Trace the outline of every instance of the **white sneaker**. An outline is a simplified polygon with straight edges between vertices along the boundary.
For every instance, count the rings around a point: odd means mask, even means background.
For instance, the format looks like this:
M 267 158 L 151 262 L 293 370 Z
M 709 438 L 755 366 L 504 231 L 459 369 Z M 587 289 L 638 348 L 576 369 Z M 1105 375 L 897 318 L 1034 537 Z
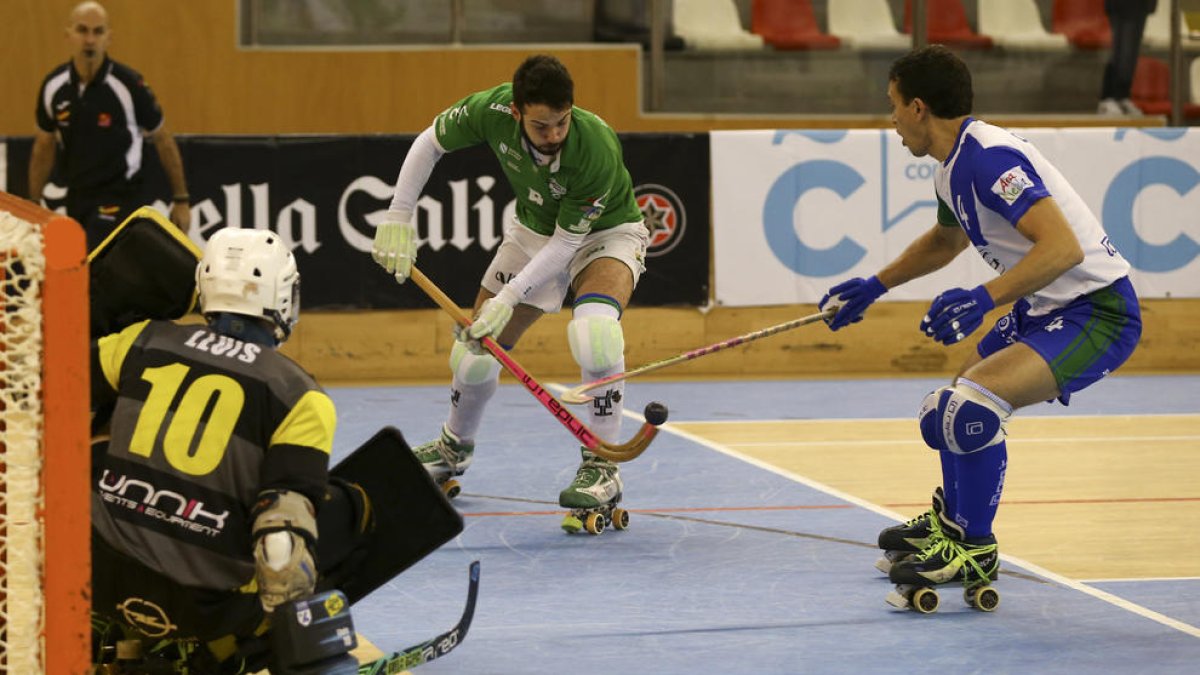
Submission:
M 1125 98 L 1118 101 L 1118 104 L 1126 116 L 1139 117 L 1144 116 L 1142 111 L 1130 98 Z
M 1124 116 L 1127 114 L 1120 102 L 1115 99 L 1109 98 L 1101 100 L 1098 105 L 1097 114 L 1103 116 Z

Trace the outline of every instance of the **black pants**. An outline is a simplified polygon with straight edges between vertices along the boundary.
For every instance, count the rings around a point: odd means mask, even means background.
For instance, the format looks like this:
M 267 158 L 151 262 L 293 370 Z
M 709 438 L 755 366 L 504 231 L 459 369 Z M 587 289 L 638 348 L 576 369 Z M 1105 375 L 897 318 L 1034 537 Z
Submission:
M 72 194 L 69 190 L 66 202 L 68 215 L 82 225 L 85 231 L 88 251 L 94 250 L 137 207 L 135 190 L 97 194 Z
M 1109 60 L 1106 65 L 1102 82 L 1101 99 L 1122 99 L 1129 98 L 1140 52 L 1144 29 L 1148 15 L 1153 12 L 1156 5 L 1155 0 L 1105 0 L 1105 9 L 1109 18 L 1112 34 L 1112 46 Z

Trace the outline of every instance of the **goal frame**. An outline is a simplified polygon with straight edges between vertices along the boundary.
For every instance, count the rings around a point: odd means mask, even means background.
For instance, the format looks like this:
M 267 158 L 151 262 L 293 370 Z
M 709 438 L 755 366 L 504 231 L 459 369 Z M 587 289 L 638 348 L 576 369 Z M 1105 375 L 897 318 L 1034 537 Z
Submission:
M 41 502 L 36 515 L 42 524 L 41 579 L 43 606 L 39 652 L 44 673 L 84 674 L 90 671 L 91 554 L 90 549 L 90 386 L 87 253 L 84 231 L 76 221 L 0 190 L 0 209 L 22 220 L 41 226 L 45 269 L 42 291 L 42 381 Z M 9 613 L 23 610 L 9 606 Z

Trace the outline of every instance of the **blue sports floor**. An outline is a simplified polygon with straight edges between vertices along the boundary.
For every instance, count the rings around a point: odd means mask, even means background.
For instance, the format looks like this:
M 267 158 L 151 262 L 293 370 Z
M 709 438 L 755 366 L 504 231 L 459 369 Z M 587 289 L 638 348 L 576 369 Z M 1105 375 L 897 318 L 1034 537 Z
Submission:
M 488 409 L 475 458 L 455 505 L 465 514 L 465 532 L 353 608 L 356 629 L 384 652 L 415 644 L 455 624 L 465 598 L 468 563 L 482 561 L 479 606 L 468 636 L 455 651 L 419 670 L 431 673 L 866 673 L 927 672 L 1052 673 L 1200 673 L 1200 559 L 1190 575 L 1157 579 L 1081 581 L 1006 558 L 1000 580 L 1001 606 L 990 615 L 965 607 L 958 587 L 941 587 L 942 608 L 931 616 L 896 610 L 883 602 L 891 586 L 875 568 L 877 531 L 925 508 L 909 505 L 892 510 L 743 455 L 681 428 L 689 422 L 893 418 L 910 420 L 922 397 L 942 380 L 858 380 L 629 382 L 622 442 L 636 430 L 644 403 L 658 399 L 670 405 L 671 419 L 643 457 L 622 466 L 626 507 L 633 511 L 630 530 L 593 536 L 564 534 L 556 495 L 572 479 L 578 458 L 573 439 L 522 387 L 504 384 Z M 414 445 L 434 437 L 445 414 L 446 386 L 330 388 L 340 414 L 334 460 L 347 454 L 384 425 L 396 425 Z M 1195 415 L 1200 412 L 1200 376 L 1114 377 L 1078 395 L 1069 409 L 1046 405 L 1020 411 L 1019 416 Z M 1194 513 L 1200 494 L 1200 474 L 1187 495 L 1166 494 Z M 1200 454 L 1200 422 L 1185 438 L 1183 453 Z M 1192 527 L 1182 549 L 1196 552 L 1200 537 Z M 1137 536 L 1088 522 L 1102 536 Z M 830 452 L 829 462 L 854 463 L 853 453 Z

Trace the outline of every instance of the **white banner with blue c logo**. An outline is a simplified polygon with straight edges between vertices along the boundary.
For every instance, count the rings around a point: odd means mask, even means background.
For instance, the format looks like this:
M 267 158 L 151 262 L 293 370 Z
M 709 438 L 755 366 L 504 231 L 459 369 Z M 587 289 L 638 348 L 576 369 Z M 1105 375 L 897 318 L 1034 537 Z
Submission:
M 711 133 L 715 295 L 719 304 L 734 306 L 816 303 L 829 287 L 848 277 L 873 275 L 937 220 L 932 176 L 937 160 L 913 157 L 892 130 L 781 130 L 777 131 L 720 131 Z M 1134 267 L 1131 277 L 1141 297 L 1200 297 L 1200 129 L 1169 128 L 1139 129 L 1020 129 L 1067 178 L 1100 219 L 1114 245 Z M 885 300 L 928 300 L 949 287 L 972 287 L 993 278 L 994 272 L 969 249 L 943 270 L 890 291 Z

